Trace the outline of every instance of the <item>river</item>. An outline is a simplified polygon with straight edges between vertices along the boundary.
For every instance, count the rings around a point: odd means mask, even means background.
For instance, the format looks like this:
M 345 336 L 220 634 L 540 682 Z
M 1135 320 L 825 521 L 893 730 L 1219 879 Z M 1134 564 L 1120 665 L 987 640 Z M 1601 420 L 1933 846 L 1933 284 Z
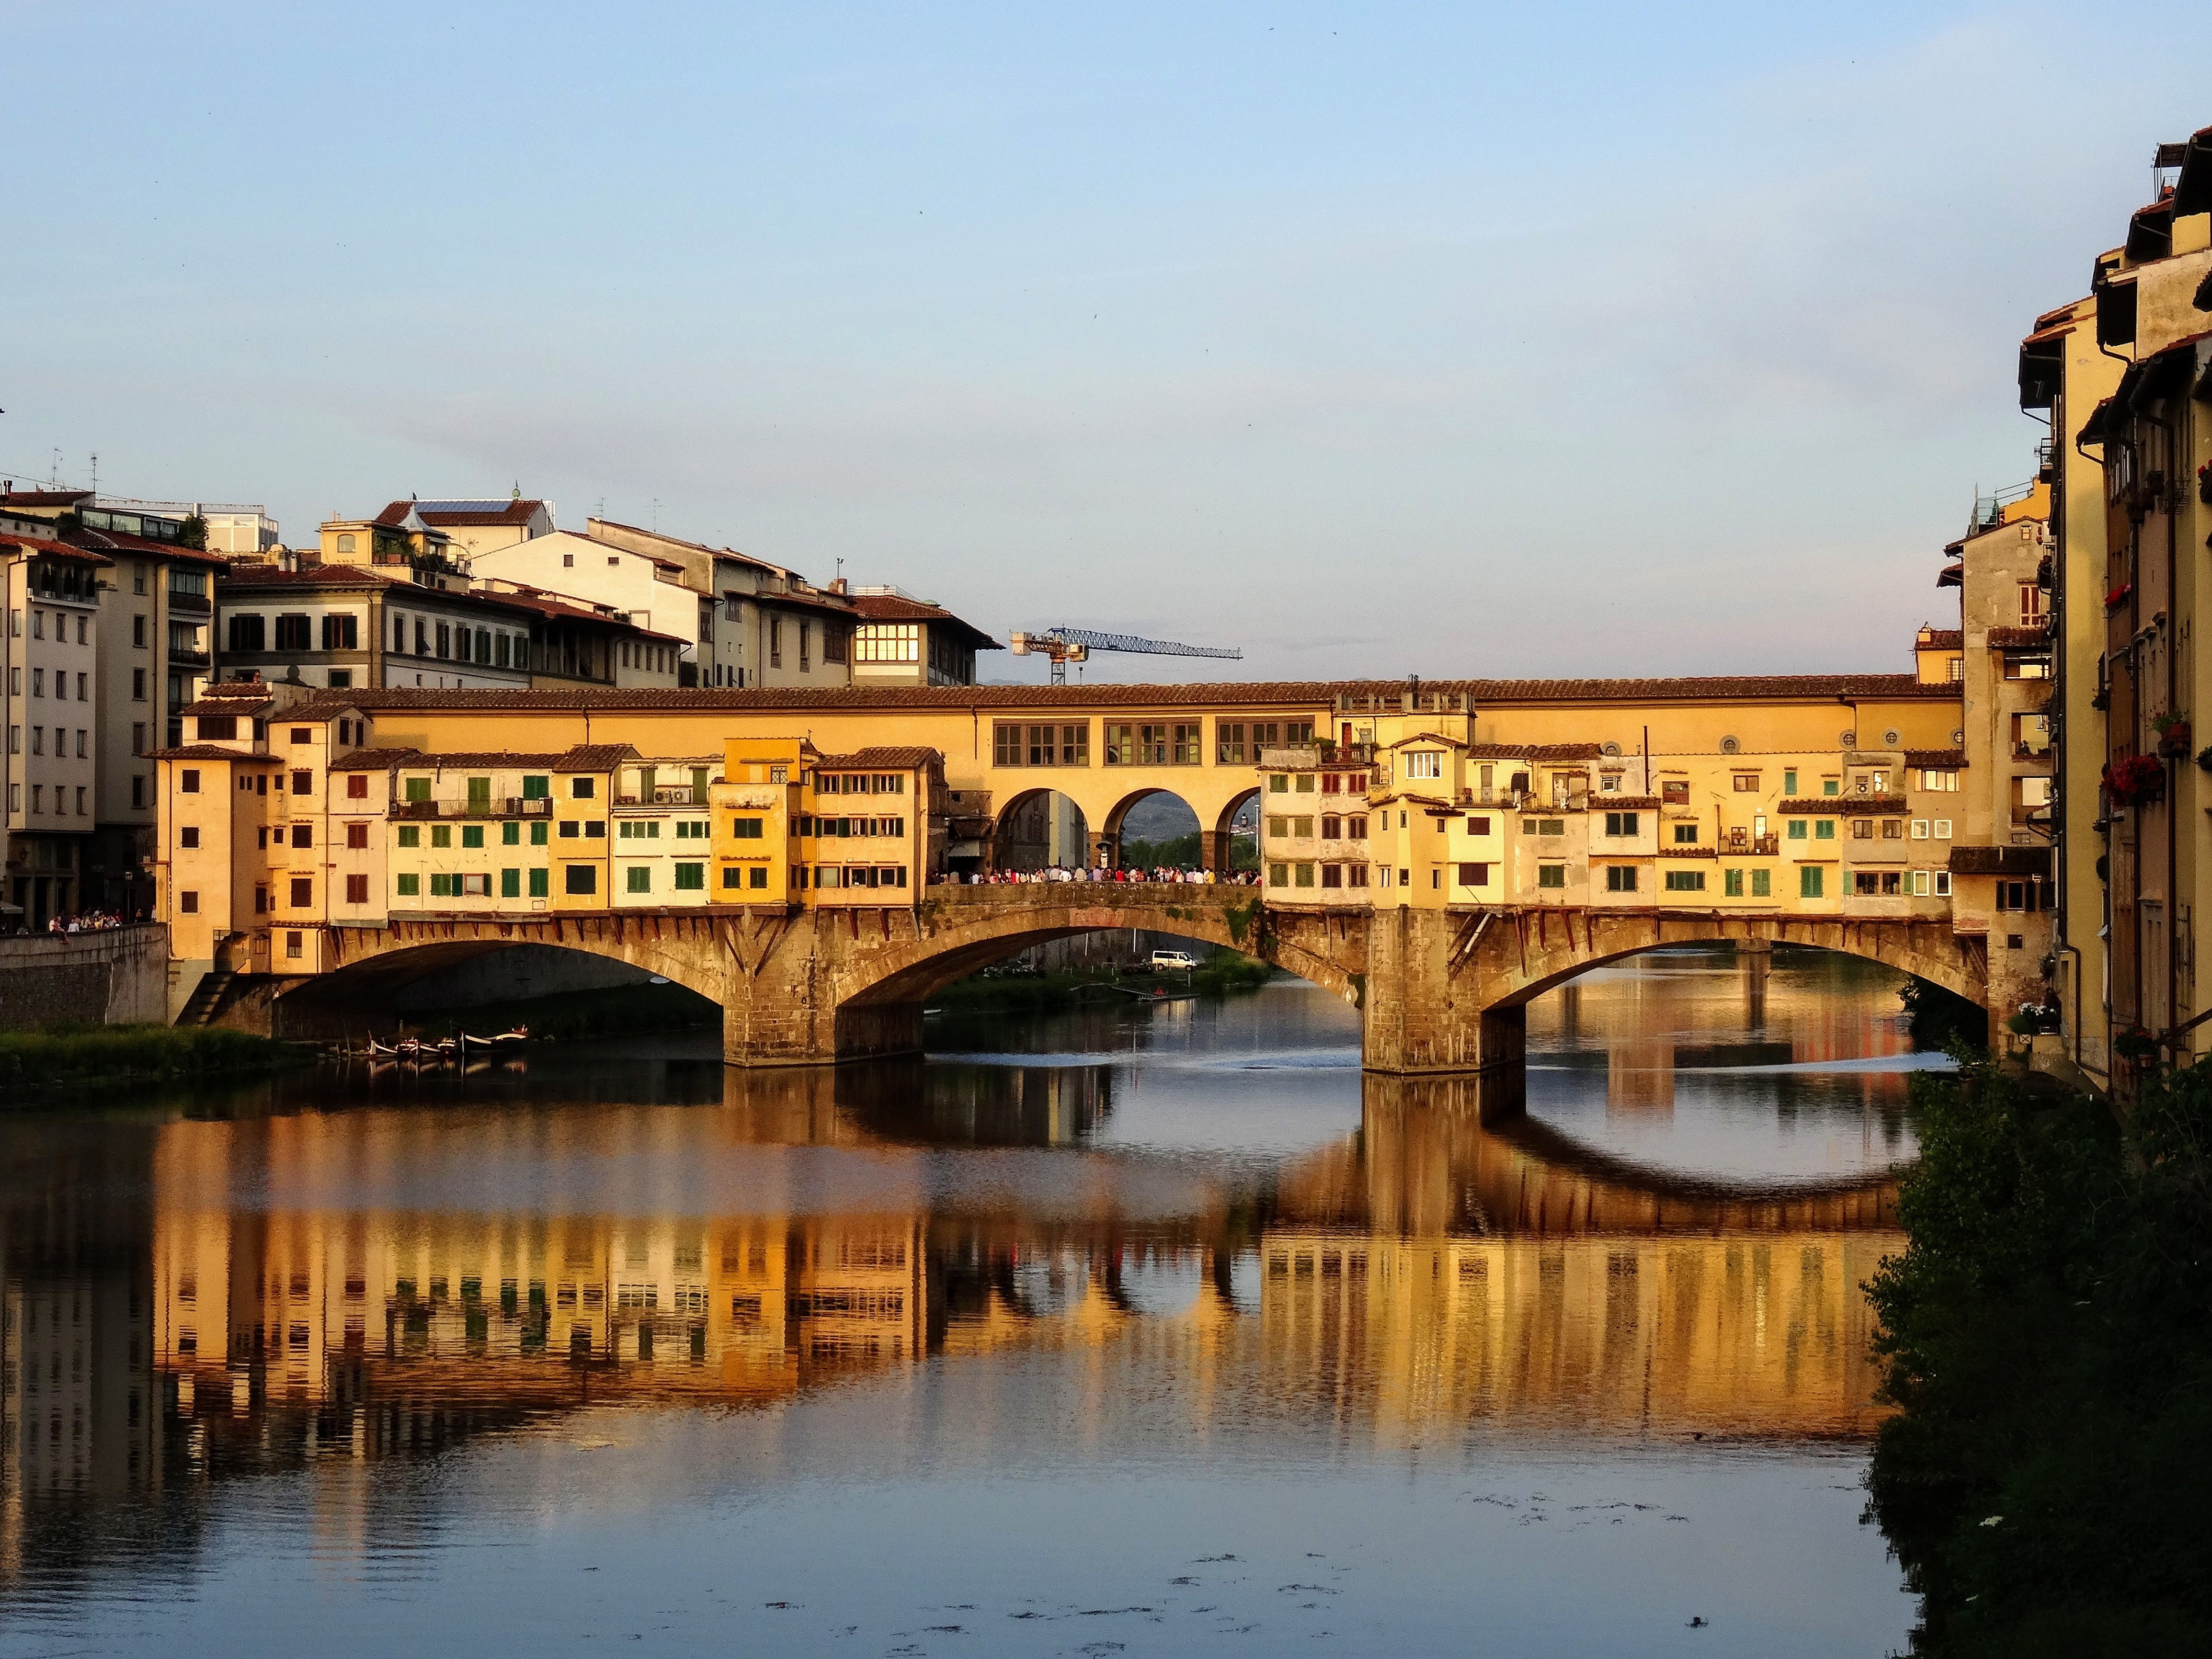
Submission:
M 1593 973 L 1531 1007 L 1524 1078 L 1410 1083 L 1362 1076 L 1352 1011 L 1296 980 L 1233 999 L 932 1023 L 929 1061 L 825 1072 L 726 1073 L 712 1042 L 681 1037 L 550 1048 L 469 1075 L 327 1071 L 201 1097 L 0 1118 L 0 1655 L 629 1651 L 853 1655 L 1515 1654 L 1880 1655 L 1903 1646 L 1914 1611 L 1859 1488 L 1877 1407 L 1862 1283 L 1898 1237 L 1893 1180 L 1913 1151 L 1896 978 L 1869 963 L 1783 947 L 1768 958 L 1675 951 Z

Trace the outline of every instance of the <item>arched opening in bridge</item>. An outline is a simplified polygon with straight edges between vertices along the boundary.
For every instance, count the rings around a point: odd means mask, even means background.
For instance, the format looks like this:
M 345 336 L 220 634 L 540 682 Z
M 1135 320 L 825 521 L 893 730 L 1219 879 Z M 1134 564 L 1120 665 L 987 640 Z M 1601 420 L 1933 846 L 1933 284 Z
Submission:
M 1081 808 L 1072 797 L 1055 790 L 1039 788 L 1014 795 L 999 812 L 990 860 L 994 870 L 1025 872 L 1050 869 L 1079 869 L 1095 862 L 1090 825 Z M 956 872 L 966 873 L 956 861 Z
M 482 1036 L 522 1023 L 542 1035 L 599 1036 L 720 1028 L 722 1013 L 709 986 L 687 983 L 681 963 L 635 953 L 616 956 L 585 949 L 495 939 L 445 940 L 380 954 L 275 991 L 266 1007 L 267 1029 L 279 1038 L 349 1042 L 401 1032 L 461 1030 Z
M 1115 866 L 1148 872 L 1158 869 L 1192 871 L 1210 867 L 1205 860 L 1209 850 L 1197 814 L 1180 796 L 1162 788 L 1134 792 L 1118 803 L 1107 816 L 1103 840 Z
M 1260 867 L 1259 834 L 1261 814 L 1261 789 L 1256 786 L 1235 797 L 1224 805 L 1212 827 L 1212 842 L 1206 867 L 1223 872 L 1256 872 Z

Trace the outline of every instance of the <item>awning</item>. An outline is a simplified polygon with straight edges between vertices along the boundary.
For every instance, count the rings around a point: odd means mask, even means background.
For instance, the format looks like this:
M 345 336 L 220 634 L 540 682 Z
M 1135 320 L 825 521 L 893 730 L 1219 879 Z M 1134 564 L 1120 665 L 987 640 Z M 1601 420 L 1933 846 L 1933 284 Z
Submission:
M 2019 406 L 2024 410 L 2050 410 L 2062 390 L 2065 342 L 2071 331 L 2071 324 L 2039 331 L 2021 341 L 2018 359 Z
M 2137 302 L 2136 276 L 2133 271 L 2100 280 L 2094 291 L 2096 304 L 2096 333 L 2099 344 L 2105 346 L 2130 345 L 2136 337 Z
M 1938 587 L 1963 587 L 1963 561 L 1946 565 L 1939 574 L 1937 584 Z

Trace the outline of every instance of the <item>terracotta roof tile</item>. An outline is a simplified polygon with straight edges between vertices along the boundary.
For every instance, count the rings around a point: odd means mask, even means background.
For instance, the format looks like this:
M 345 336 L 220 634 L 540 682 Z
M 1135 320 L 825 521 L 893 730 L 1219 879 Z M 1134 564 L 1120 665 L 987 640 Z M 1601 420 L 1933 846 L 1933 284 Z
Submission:
M 639 752 L 633 745 L 623 744 L 575 745 L 553 759 L 554 770 L 567 772 L 606 772 L 638 756 Z
M 238 750 L 207 744 L 192 744 L 149 751 L 140 757 L 159 760 L 197 760 L 236 762 L 270 764 L 281 764 L 279 757 Z
M 930 746 L 873 746 L 848 754 L 819 756 L 813 763 L 816 770 L 893 770 L 921 769 L 944 761 L 941 751 Z
M 1903 751 L 1905 763 L 1908 768 L 1940 769 L 1964 768 L 1967 763 L 1966 753 L 1961 748 L 1934 750 L 1907 750 Z
M 0 495 L 0 507 L 70 507 L 91 501 L 94 498 L 94 491 L 66 489 L 40 490 L 12 489 Z
M 334 772 L 369 771 L 387 770 L 407 764 L 422 763 L 421 751 L 410 748 L 357 750 L 332 761 L 326 769 Z
M 76 546 L 69 540 L 22 537 L 9 533 L 0 533 L 0 544 L 15 548 L 27 554 L 100 568 L 111 568 L 114 561 L 101 553 Z
M 958 630 L 977 649 L 1004 649 L 996 640 L 942 607 L 894 595 L 861 594 L 853 596 L 852 605 L 863 621 L 891 623 L 910 621 L 943 623 Z
M 2051 635 L 2046 627 L 1993 627 L 1988 633 L 1988 645 L 1993 648 L 2016 648 L 2049 644 Z
M 416 688 L 366 689 L 352 700 L 368 708 L 525 710 L 688 710 L 739 713 L 884 708 L 984 709 L 1086 708 L 1177 709 L 1201 708 L 1330 710 L 1339 696 L 1356 700 L 1349 713 L 1364 714 L 1364 699 L 1375 697 L 1379 712 L 1395 712 L 1404 685 L 1395 680 L 1020 686 L 793 688 L 590 688 L 521 690 Z M 1474 705 L 1704 701 L 1960 701 L 1963 688 L 1956 683 L 1926 684 L 1908 674 L 1623 679 L 1425 682 L 1425 690 L 1454 696 L 1464 692 Z
M 1927 629 L 1924 637 L 1916 639 L 1916 647 L 1923 649 L 1955 650 L 1963 648 L 1965 636 L 1960 629 Z
M 261 694 L 252 700 L 234 695 L 215 696 L 211 686 L 209 693 L 178 712 L 185 716 L 253 716 L 273 706 L 273 700 L 266 695 L 266 687 L 256 688 Z
M 495 510 L 488 511 L 475 507 L 456 510 L 433 503 L 416 501 L 412 503 L 423 522 L 434 527 L 508 526 L 526 525 L 544 503 L 532 499 L 517 499 L 500 503 Z
M 1778 803 L 1774 811 L 1783 815 L 1841 816 L 1839 817 L 1900 814 L 1908 811 L 1905 796 L 1860 794 L 1845 796 L 1786 799 Z

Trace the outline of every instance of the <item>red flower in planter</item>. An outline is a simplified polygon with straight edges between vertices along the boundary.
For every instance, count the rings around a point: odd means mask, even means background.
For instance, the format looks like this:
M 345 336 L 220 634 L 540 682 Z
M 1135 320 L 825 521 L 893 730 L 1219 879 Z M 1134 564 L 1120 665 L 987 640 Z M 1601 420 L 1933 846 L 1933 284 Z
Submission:
M 2131 584 L 2123 583 L 2107 593 L 2105 603 L 2108 610 L 2114 609 L 2126 601 L 2132 591 Z
M 2164 764 L 2152 757 L 2133 755 L 2107 766 L 2103 781 L 2106 792 L 2112 799 L 2127 805 L 2159 799 L 2163 793 L 2166 776 Z

